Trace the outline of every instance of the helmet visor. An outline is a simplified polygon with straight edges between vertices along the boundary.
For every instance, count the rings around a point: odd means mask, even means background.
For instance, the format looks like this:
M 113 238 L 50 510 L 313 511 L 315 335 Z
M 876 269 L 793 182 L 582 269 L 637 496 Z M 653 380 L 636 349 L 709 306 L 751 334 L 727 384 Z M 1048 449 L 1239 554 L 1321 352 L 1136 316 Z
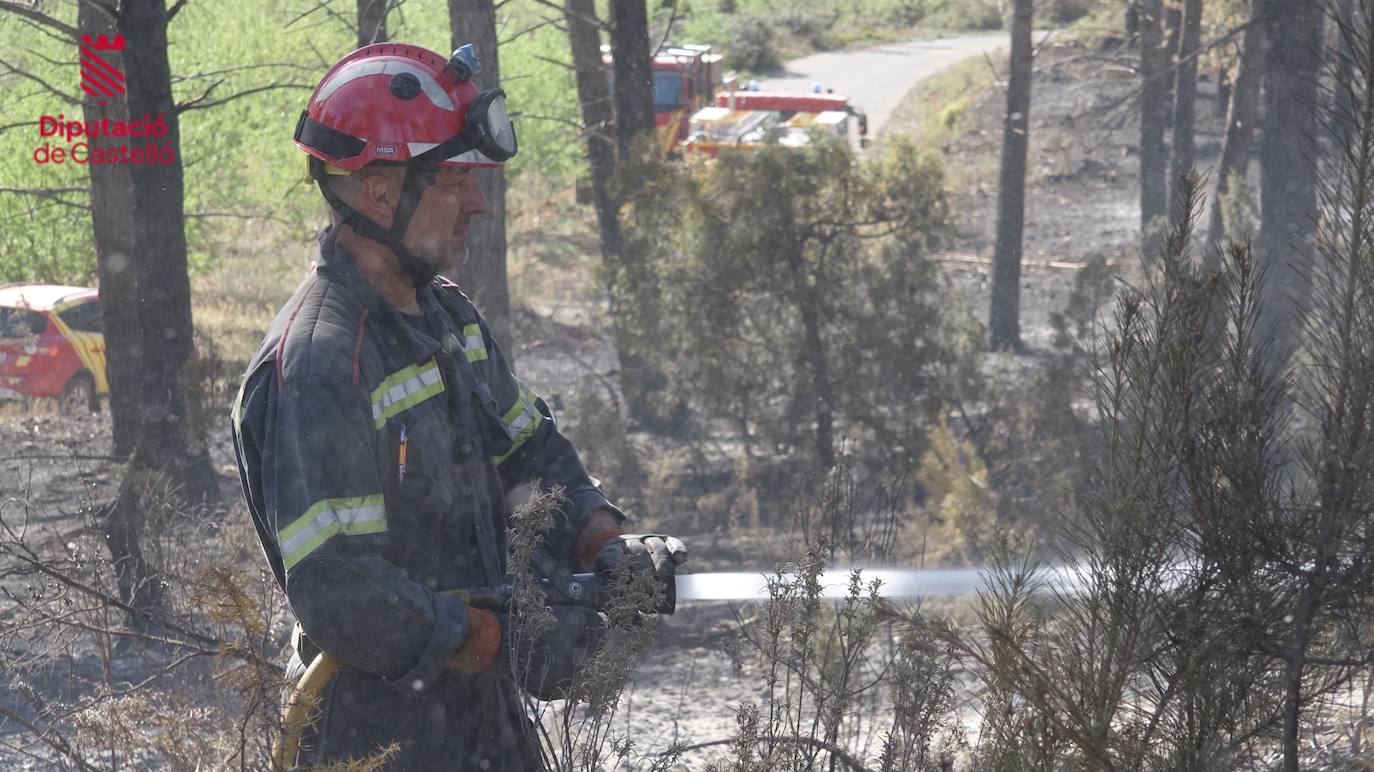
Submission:
M 505 160 L 515 155 L 518 149 L 514 128 L 508 114 L 503 91 L 489 92 L 492 96 L 482 115 L 478 116 L 472 113 L 482 102 L 480 98 L 469 112 L 469 121 L 480 121 L 486 140 L 482 149 L 485 154 L 493 158 L 504 156 L 499 160 Z
M 505 94 L 500 88 L 481 93 L 468 110 L 463 130 L 442 143 L 417 147 L 418 143 L 411 143 L 412 163 L 437 165 L 443 163 L 486 165 L 500 164 L 517 154 L 518 146 L 515 131 L 505 104 Z

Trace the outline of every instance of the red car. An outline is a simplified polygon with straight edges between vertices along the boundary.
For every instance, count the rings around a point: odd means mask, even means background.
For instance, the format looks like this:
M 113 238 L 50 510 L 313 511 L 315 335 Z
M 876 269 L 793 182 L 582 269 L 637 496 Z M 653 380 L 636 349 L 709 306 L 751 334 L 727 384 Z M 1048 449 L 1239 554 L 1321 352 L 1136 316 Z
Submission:
M 102 314 L 97 289 L 66 286 L 16 284 L 0 286 L 0 398 L 59 398 L 65 410 L 99 410 L 99 396 L 108 393 Z

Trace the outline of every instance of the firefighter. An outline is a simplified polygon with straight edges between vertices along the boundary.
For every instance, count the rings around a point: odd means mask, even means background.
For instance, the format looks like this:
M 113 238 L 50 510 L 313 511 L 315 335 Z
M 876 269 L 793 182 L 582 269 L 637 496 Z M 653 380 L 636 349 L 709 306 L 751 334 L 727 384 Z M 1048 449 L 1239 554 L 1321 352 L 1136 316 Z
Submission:
M 535 480 L 566 491 L 553 528 L 546 536 L 546 557 L 563 570 L 639 570 L 671 582 L 674 565 L 661 538 L 624 535 L 622 513 L 605 498 L 540 398 L 513 376 L 481 315 L 457 286 L 438 275 L 456 269 L 465 255 L 469 223 L 486 209 L 471 169 L 498 167 L 518 149 L 501 90 L 479 91 L 470 79 L 480 66 L 469 45 L 448 58 L 414 45 L 383 43 L 356 50 L 326 72 L 297 123 L 293 142 L 308 155 L 309 173 L 333 211 L 315 269 L 283 307 L 247 370 L 231 414 L 243 491 L 268 563 L 297 620 L 291 673 L 321 650 L 344 664 L 323 689 L 320 713 L 300 743 L 299 765 L 363 758 L 394 744 L 393 769 L 533 770 L 543 767 L 506 654 L 511 621 L 506 614 L 469 607 L 454 590 L 497 585 L 505 579 L 507 495 Z M 595 612 L 562 609 L 549 639 L 547 672 L 565 673 L 601 621 Z

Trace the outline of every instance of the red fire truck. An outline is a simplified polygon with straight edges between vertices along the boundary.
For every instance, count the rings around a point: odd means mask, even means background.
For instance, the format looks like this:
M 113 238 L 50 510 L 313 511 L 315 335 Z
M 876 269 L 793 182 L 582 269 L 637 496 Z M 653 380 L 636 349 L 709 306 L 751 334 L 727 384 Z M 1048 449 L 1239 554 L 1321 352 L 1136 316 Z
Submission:
M 727 82 L 723 72 L 723 58 L 713 53 L 711 45 L 687 45 L 662 47 L 652 60 L 655 120 L 665 153 L 675 155 L 682 141 L 686 138 L 687 118 L 711 103 L 717 91 L 723 88 L 735 88 L 733 78 Z M 613 72 L 609 46 L 603 44 L 602 51 L 604 65 L 613 85 Z
M 698 110 L 689 120 L 683 146 L 684 155 L 698 154 L 714 158 L 725 149 L 753 149 L 773 141 L 788 148 L 805 146 L 818 131 L 825 136 L 853 143 L 860 147 L 867 146 L 867 119 L 864 113 L 850 104 L 847 97 L 831 93 L 808 93 L 800 94 L 754 91 L 729 91 L 716 94 L 715 105 Z

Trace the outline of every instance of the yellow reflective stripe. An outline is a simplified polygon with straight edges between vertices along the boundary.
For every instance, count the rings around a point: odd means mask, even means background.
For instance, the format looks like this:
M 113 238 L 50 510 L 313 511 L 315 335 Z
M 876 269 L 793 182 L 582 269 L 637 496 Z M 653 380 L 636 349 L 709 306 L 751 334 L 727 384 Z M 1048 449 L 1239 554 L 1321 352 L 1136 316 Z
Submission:
M 520 394 L 518 400 L 505 414 L 502 418 L 503 425 L 512 442 L 511 448 L 506 452 L 496 457 L 495 462 L 499 464 L 515 452 L 531 437 L 544 418 L 536 405 L 537 397 L 532 391 L 520 383 Z
M 388 419 L 444 391 L 444 385 L 437 360 L 432 359 L 425 363 L 410 366 L 388 376 L 371 394 L 372 412 L 376 429 L 381 429 Z
M 287 527 L 278 532 L 278 542 L 285 570 L 289 570 L 335 534 L 362 535 L 379 533 L 388 530 L 382 495 L 320 500 Z
M 464 326 L 463 332 L 465 340 L 463 345 L 467 361 L 474 362 L 488 360 L 488 355 L 480 327 L 477 323 Z
M 238 430 L 241 425 L 243 414 L 243 402 L 247 381 L 246 377 L 242 382 L 235 398 L 231 411 L 231 419 L 236 430 Z
M 54 326 L 72 345 L 74 350 L 85 369 L 90 372 L 95 382 L 97 393 L 101 394 L 109 392 L 103 358 L 98 352 L 103 349 L 103 334 L 97 333 L 74 331 L 60 316 L 60 312 L 78 304 L 74 301 L 54 307 L 49 316 Z

